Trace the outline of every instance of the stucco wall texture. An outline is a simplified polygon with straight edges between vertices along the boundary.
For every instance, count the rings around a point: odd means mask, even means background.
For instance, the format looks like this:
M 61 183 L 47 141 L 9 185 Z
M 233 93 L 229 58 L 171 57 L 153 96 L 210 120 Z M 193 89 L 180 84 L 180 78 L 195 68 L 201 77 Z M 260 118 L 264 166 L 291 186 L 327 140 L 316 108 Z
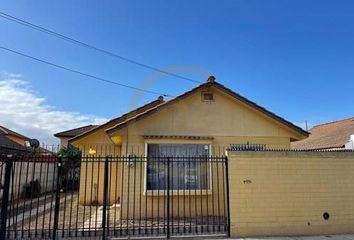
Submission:
M 233 237 L 256 236 L 297 235 L 352 234 L 354 230 L 354 152 L 303 152 L 281 151 L 262 151 L 258 152 L 228 152 L 229 164 L 231 230 Z M 330 216 L 326 221 L 325 216 Z

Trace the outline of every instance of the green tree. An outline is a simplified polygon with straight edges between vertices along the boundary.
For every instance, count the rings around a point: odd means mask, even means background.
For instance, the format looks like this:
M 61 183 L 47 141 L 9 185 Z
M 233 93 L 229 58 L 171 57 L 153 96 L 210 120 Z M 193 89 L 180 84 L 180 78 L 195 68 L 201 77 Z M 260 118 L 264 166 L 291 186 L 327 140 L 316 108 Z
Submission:
M 62 147 L 58 153 L 57 152 L 58 157 L 60 157 L 62 162 L 61 179 L 61 188 L 66 190 L 67 189 L 73 189 L 71 190 L 77 189 L 79 185 L 80 167 L 81 157 L 82 153 L 79 149 L 72 146 L 68 146 L 70 147 Z

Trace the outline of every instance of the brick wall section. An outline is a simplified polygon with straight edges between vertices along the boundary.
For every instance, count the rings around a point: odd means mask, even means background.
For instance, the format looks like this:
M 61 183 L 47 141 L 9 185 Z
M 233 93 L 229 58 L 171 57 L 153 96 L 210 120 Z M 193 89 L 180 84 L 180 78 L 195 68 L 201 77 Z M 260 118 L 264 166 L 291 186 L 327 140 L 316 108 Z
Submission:
M 282 151 L 276 152 L 266 151 L 264 152 L 229 152 L 230 209 L 231 215 L 231 231 L 233 237 L 256 236 L 293 235 L 344 234 L 354 233 L 354 152 L 290 152 Z M 323 215 L 327 211 L 331 217 L 325 221 Z

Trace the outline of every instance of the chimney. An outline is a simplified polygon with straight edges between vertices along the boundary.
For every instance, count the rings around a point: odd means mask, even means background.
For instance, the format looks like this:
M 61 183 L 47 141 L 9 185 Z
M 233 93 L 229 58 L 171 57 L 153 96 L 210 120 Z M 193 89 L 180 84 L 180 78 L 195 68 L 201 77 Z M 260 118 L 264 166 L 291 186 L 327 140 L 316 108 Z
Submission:
M 348 141 L 345 145 L 345 149 L 347 149 L 354 150 L 354 134 L 353 134 L 349 136 L 351 137 L 350 138 L 349 143 Z
M 211 76 L 208 77 L 207 82 L 210 83 L 214 83 L 216 79 L 215 77 L 211 75 Z

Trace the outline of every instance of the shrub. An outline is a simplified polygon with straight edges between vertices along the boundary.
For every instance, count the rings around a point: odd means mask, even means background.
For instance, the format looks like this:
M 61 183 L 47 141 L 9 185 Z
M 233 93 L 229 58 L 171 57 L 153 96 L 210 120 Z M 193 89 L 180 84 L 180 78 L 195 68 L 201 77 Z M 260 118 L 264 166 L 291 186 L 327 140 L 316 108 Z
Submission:
M 41 193 L 41 186 L 39 181 L 37 180 L 33 180 L 35 181 L 30 181 L 29 183 L 24 185 L 24 197 L 27 198 L 32 198 L 39 197 Z

